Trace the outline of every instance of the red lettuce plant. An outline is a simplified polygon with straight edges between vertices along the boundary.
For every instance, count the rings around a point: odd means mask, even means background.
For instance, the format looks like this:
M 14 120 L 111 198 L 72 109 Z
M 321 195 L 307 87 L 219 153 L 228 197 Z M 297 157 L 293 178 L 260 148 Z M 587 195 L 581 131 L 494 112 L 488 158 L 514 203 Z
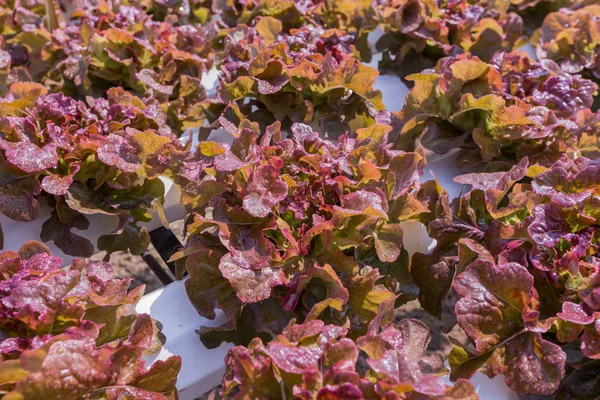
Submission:
M 153 20 L 163 21 L 171 16 L 176 16 L 178 25 L 186 25 L 190 24 L 197 25 L 205 25 L 210 22 L 214 15 L 214 6 L 212 0 L 171 0 L 167 1 L 163 0 L 128 0 L 120 2 L 123 5 L 129 5 L 143 10 L 145 14 L 150 15 Z
M 536 52 L 539 59 L 550 59 L 556 61 L 565 72 L 576 74 L 581 73 L 590 78 L 600 80 L 600 5 L 596 4 L 575 10 L 565 9 L 551 13 L 546 16 L 542 25 L 532 38 L 532 42 L 536 47 Z
M 30 221 L 38 217 L 40 210 L 39 199 L 43 194 L 53 208 L 52 217 L 44 223 L 40 236 L 44 242 L 51 240 L 65 253 L 76 256 L 90 256 L 95 248 L 89 241 L 73 232 L 73 228 L 84 230 L 88 228 L 89 222 L 85 215 L 101 214 L 118 216 L 120 224 L 113 234 L 101 236 L 98 242 L 98 249 L 110 251 L 129 249 L 133 254 L 141 254 L 149 244 L 148 232 L 137 223 L 149 221 L 152 217 L 152 208 L 166 225 L 163 207 L 165 189 L 159 175 L 168 175 L 175 163 L 169 164 L 178 153 L 186 155 L 186 148 L 171 134 L 157 101 L 149 98 L 142 100 L 118 88 L 109 89 L 106 99 L 87 99 L 87 104 L 61 94 L 47 94 L 44 86 L 28 83 L 12 84 L 9 94 L 1 100 L 0 123 L 0 145 L 2 178 L 0 189 L 0 211 L 15 221 Z
M 189 123 L 197 125 L 200 118 L 192 107 L 207 96 L 200 82 L 202 75 L 211 65 L 210 35 L 200 26 L 190 25 L 176 26 L 177 19 L 173 17 L 166 18 L 164 22 L 154 21 L 140 9 L 128 6 L 113 7 L 102 1 L 98 6 L 75 10 L 67 22 L 53 28 L 45 26 L 41 16 L 32 13 L 18 12 L 3 31 L 3 47 L 0 57 L 4 62 L 2 83 L 5 89 L 15 81 L 35 81 L 43 84 L 51 91 L 61 91 L 71 95 L 99 95 L 110 86 L 120 85 L 158 100 L 172 127 L 180 131 Z
M 510 9 L 522 17 L 524 24 L 523 29 L 529 39 L 542 25 L 545 18 L 551 13 L 557 12 L 563 8 L 567 8 L 573 10 L 579 9 L 591 5 L 597 4 L 597 0 L 510 0 Z
M 600 162 L 581 157 L 573 160 L 564 156 L 547 169 L 538 165 L 529 167 L 527 158 L 506 172 L 476 173 L 459 176 L 455 181 L 473 186 L 470 191 L 449 206 L 445 194 L 439 196 L 435 219 L 429 223 L 428 229 L 438 241 L 436 249 L 429 255 L 414 254 L 410 271 L 418 276 L 435 275 L 442 280 L 437 287 L 424 280 L 414 279 L 421 289 L 420 298 L 424 307 L 435 312 L 452 285 L 460 297 L 455 307 L 457 321 L 473 345 L 456 346 L 450 357 L 451 379 L 471 377 L 478 369 L 490 376 L 503 374 L 509 387 L 521 394 L 587 399 L 597 397 L 600 393 L 588 377 L 599 372 L 600 308 L 595 298 L 600 290 L 598 248 L 600 238 L 597 188 L 600 181 Z M 430 258 L 428 263 L 414 263 L 415 256 L 419 259 Z
M 565 73 L 553 61 L 545 60 L 538 64 L 522 52 L 498 53 L 489 64 L 467 54 L 441 59 L 434 70 L 426 70 L 419 74 L 410 75 L 407 79 L 414 82 L 414 87 L 407 96 L 405 106 L 397 115 L 404 124 L 395 146 L 408 151 L 414 149 L 417 143 L 435 152 L 445 153 L 452 149 L 462 148 L 459 158 L 462 167 L 469 167 L 481 162 L 503 164 L 505 169 L 527 156 L 534 163 L 548 166 L 566 152 L 575 152 L 579 139 L 588 128 L 587 121 L 591 119 L 590 110 L 597 87 L 594 83 L 579 76 Z
M 0 254 L 0 328 L 3 338 L 0 344 L 0 364 L 3 399 L 35 400 L 43 398 L 86 398 L 117 399 L 126 398 L 177 399 L 175 384 L 182 359 L 176 355 L 164 361 L 157 361 L 148 370 L 142 358 L 143 351 L 156 351 L 161 348 L 156 323 L 147 314 L 136 315 L 134 307 L 143 294 L 143 286 L 128 292 L 131 278 L 121 280 L 113 278 L 111 265 L 100 261 L 77 260 L 67 269 L 60 269 L 63 260 L 52 255 L 43 244 L 28 241 L 18 252 L 7 251 Z
M 385 33 L 376 44 L 377 49 L 383 53 L 380 69 L 393 70 L 403 77 L 411 73 L 417 73 L 424 69 L 433 67 L 440 58 L 460 52 L 469 52 L 488 62 L 496 52 L 514 50 L 525 43 L 522 33 L 523 22 L 518 15 L 506 12 L 508 2 L 498 1 L 483 2 L 464 0 L 442 2 L 438 0 L 385 0 L 378 3 L 381 24 Z
M 591 110 L 586 110 L 578 114 L 577 118 L 577 122 L 580 126 L 584 126 L 585 128 L 582 133 L 581 137 L 577 146 L 578 155 L 592 159 L 596 159 L 600 158 L 600 112 L 591 112 Z
M 469 381 L 460 380 L 452 387 L 445 385 L 441 376 L 446 371 L 440 354 L 425 355 L 431 338 L 429 330 L 422 322 L 411 319 L 402 320 L 397 324 L 381 321 L 377 317 L 371 325 L 367 334 L 355 340 L 347 337 L 349 329 L 333 325 L 326 325 L 321 321 L 311 321 L 299 325 L 292 322 L 285 330 L 266 346 L 258 339 L 253 340 L 248 347 L 239 346 L 230 350 L 226 358 L 227 369 L 222 384 L 223 396 L 234 399 L 263 398 L 328 399 L 363 399 L 372 400 L 385 398 L 412 399 L 422 398 L 442 400 L 478 399 L 473 386 Z M 393 317 L 393 313 L 389 313 L 388 322 Z
M 383 109 L 381 93 L 372 87 L 379 72 L 358 61 L 354 55 L 353 37 L 338 29 L 325 31 L 308 28 L 297 29 L 290 34 L 282 34 L 282 23 L 271 17 L 263 17 L 255 28 L 241 25 L 221 33 L 224 48 L 221 63 L 222 78 L 217 91 L 217 99 L 206 101 L 204 113 L 212 124 L 208 129 L 223 127 L 233 132 L 240 121 L 247 118 L 264 128 L 276 121 L 281 121 L 284 130 L 289 131 L 291 124 L 297 122 L 320 126 L 322 133 L 335 137 L 349 130 L 353 132 L 358 128 L 371 125 L 377 112 Z
M 550 12 L 557 11 L 564 7 L 572 9 L 576 9 L 595 4 L 595 0 L 510 0 L 511 5 L 516 6 L 520 14 L 524 14 L 524 16 L 529 16 L 533 13 L 538 14 L 547 14 Z M 528 13 L 526 15 L 522 12 Z
M 401 221 L 424 218 L 429 214 L 429 193 L 434 183 L 418 184 L 424 163 L 422 152 L 390 151 L 386 138 L 392 127 L 377 125 L 358 130 L 354 140 L 343 134 L 336 143 L 324 140 L 307 125 L 294 124 L 290 138 L 283 139 L 278 122 L 260 133 L 255 125 L 246 122 L 231 146 L 205 142 L 199 148 L 201 172 L 182 185 L 188 203 L 196 210 L 187 228 L 191 235 L 184 250 L 177 257 L 190 274 L 186 287 L 190 299 L 202 316 L 214 319 L 216 309 L 222 309 L 231 321 L 218 330 L 201 330 L 201 336 L 206 345 L 213 346 L 224 340 L 247 344 L 255 335 L 264 338 L 280 333 L 293 317 L 303 322 L 317 319 L 349 327 L 354 337 L 375 317 L 380 303 L 400 295 L 399 302 L 404 302 L 417 296 L 407 268 L 408 254 L 402 247 Z
M 221 22 L 232 28 L 241 24 L 256 27 L 265 23 L 261 17 L 271 17 L 280 21 L 282 25 L 283 32 L 289 33 L 295 29 L 306 27 L 313 29 L 341 29 L 354 37 L 357 43 L 366 44 L 366 33 L 375 27 L 376 21 L 375 8 L 371 0 L 327 0 L 323 1 L 279 0 L 224 0 L 215 3 L 215 11 L 219 14 Z M 367 46 L 361 46 L 361 50 L 367 50 Z

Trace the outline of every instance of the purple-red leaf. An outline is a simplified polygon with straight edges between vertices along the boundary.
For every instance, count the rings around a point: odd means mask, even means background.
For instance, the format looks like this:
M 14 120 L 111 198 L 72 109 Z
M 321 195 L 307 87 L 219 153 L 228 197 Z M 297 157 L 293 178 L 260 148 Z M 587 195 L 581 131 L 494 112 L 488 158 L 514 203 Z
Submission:
M 280 180 L 276 169 L 270 165 L 261 165 L 252 174 L 248 180 L 248 185 L 247 187 L 248 195 L 244 197 L 243 202 L 244 208 L 250 215 L 261 218 L 266 217 L 277 203 L 286 198 L 288 190 L 286 183 Z

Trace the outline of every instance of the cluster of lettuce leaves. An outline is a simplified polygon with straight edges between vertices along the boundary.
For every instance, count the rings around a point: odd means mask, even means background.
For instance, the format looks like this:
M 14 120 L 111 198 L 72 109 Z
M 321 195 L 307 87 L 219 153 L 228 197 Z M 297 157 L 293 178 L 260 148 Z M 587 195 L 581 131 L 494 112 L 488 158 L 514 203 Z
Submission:
M 206 136 L 213 129 L 224 127 L 233 134 L 240 121 L 247 119 L 258 123 L 263 128 L 279 120 L 287 131 L 293 123 L 304 123 L 319 126 L 323 134 L 333 138 L 374 123 L 376 114 L 384 108 L 381 93 L 373 88 L 378 71 L 361 63 L 357 56 L 355 36 L 339 29 L 326 29 L 307 26 L 285 32 L 283 22 L 269 15 L 258 19 L 254 27 L 242 24 L 220 31 L 215 40 L 216 46 L 223 47 L 216 58 L 222 74 L 215 99 L 210 98 L 205 103 L 204 113 L 211 125 L 203 130 Z
M 67 269 L 61 269 L 62 259 L 52 255 L 42 243 L 27 242 L 18 252 L 7 251 L 0 253 L 0 329 L 2 336 L 0 343 L 0 384 L 4 400 L 29 400 L 65 398 L 122 399 L 126 398 L 164 400 L 177 398 L 175 384 L 181 364 L 180 356 L 173 356 L 164 361 L 157 361 L 148 369 L 141 355 L 147 351 L 158 351 L 162 345 L 158 323 L 145 314 L 136 314 L 134 306 L 144 293 L 144 286 L 128 291 L 132 279 L 115 279 L 109 263 L 78 259 Z
M 451 379 L 470 378 L 478 369 L 491 377 L 503 373 L 508 386 L 519 393 L 541 396 L 559 395 L 565 398 L 596 398 L 600 393 L 590 377 L 598 373 L 600 354 L 599 296 L 600 290 L 599 260 L 598 255 L 600 210 L 597 189 L 600 178 L 600 161 L 581 157 L 574 160 L 564 156 L 549 167 L 532 164 L 526 157 L 508 171 L 471 173 L 456 177 L 454 181 L 472 187 L 467 193 L 449 203 L 447 196 L 440 195 L 436 208 L 436 217 L 428 225 L 428 232 L 439 242 L 432 253 L 413 257 L 429 258 L 428 262 L 415 265 L 421 271 L 419 275 L 435 275 L 445 280 L 436 287 L 424 281 L 419 296 L 422 306 L 432 313 L 441 312 L 441 303 L 453 286 L 460 298 L 455 307 L 457 322 L 470 339 L 470 345 L 456 345 L 450 356 Z
M 40 201 L 45 201 L 53 208 L 50 218 L 44 222 L 40 236 L 43 241 L 52 241 L 66 254 L 86 258 L 94 253 L 94 244 L 74 231 L 87 229 L 90 223 L 86 215 L 108 215 L 119 221 L 115 231 L 98 239 L 97 249 L 109 251 L 128 250 L 133 254 L 141 254 L 149 244 L 148 232 L 140 223 L 151 221 L 153 212 L 168 226 L 163 207 L 165 186 L 159 176 L 167 176 L 178 164 L 176 159 L 188 156 L 187 148 L 181 144 L 166 123 L 158 101 L 152 98 L 141 99 L 119 88 L 108 89 L 105 98 L 87 97 L 85 101 L 76 100 L 61 93 L 49 94 L 43 85 L 31 83 L 14 83 L 5 97 L 1 99 L 0 122 L 2 158 L 0 196 L 0 211 L 12 220 L 28 222 L 38 218 L 40 211 Z
M 418 220 L 429 212 L 430 198 L 438 192 L 435 182 L 419 183 L 425 159 L 421 151 L 407 152 L 389 149 L 387 137 L 392 128 L 384 123 L 357 130 L 355 139 L 343 134 L 335 143 L 322 138 L 307 125 L 293 124 L 288 138 L 284 139 L 278 121 L 261 132 L 257 125 L 245 120 L 231 145 L 205 142 L 200 145 L 199 175 L 183 186 L 188 204 L 195 209 L 186 228 L 190 234 L 185 249 L 174 256 L 182 270 L 186 269 L 190 276 L 185 285 L 190 299 L 202 316 L 213 319 L 217 308 L 224 311 L 230 322 L 217 329 L 202 329 L 201 336 L 206 346 L 212 347 L 224 341 L 246 344 L 255 336 L 266 338 L 281 333 L 292 318 L 304 322 L 317 319 L 349 327 L 355 338 L 376 315 L 381 302 L 397 298 L 400 304 L 414 298 L 417 292 L 408 269 L 408 254 L 402 247 L 402 221 Z
M 508 12 L 509 1 L 500 0 L 480 1 L 464 0 L 443 2 L 432 0 L 387 0 L 378 2 L 379 19 L 384 31 L 383 35 L 376 44 L 378 50 L 382 52 L 383 58 L 380 62 L 380 70 L 393 70 L 403 77 L 411 73 L 417 73 L 424 69 L 433 67 L 440 58 L 462 52 L 468 52 L 488 62 L 497 51 L 509 51 L 526 43 L 522 35 L 523 21 L 520 16 L 513 12 Z
M 303 1 L 271 0 L 267 1 L 257 0 L 221 0 L 215 1 L 213 9 L 219 16 L 220 22 L 231 29 L 240 25 L 257 26 L 263 17 L 270 17 L 281 22 L 282 33 L 289 34 L 295 29 L 306 28 L 317 31 L 331 29 L 341 30 L 353 37 L 363 60 L 370 60 L 371 52 L 367 38 L 368 33 L 375 29 L 377 22 L 377 10 L 376 3 L 370 0 L 309 0 Z
M 224 0 L 215 4 L 222 23 L 230 27 L 235 27 L 241 24 L 253 26 L 263 17 L 271 17 L 281 21 L 284 30 L 288 33 L 292 30 L 307 26 L 318 27 L 324 27 L 343 30 L 353 35 L 360 35 L 365 29 L 372 29 L 376 13 L 373 2 L 365 0 L 358 0 L 354 1 L 346 0 L 337 1 L 329 0 L 321 1 L 317 0 L 297 1 L 275 0 L 266 1 L 256 0 Z
M 489 64 L 470 54 L 463 54 L 441 59 L 434 69 L 424 71 L 406 77 L 415 85 L 407 96 L 404 108 L 396 114 L 403 127 L 395 142 L 395 148 L 411 151 L 419 144 L 436 153 L 443 153 L 460 149 L 457 159 L 459 166 L 464 169 L 483 164 L 489 169 L 506 169 L 526 156 L 532 163 L 548 166 L 565 154 L 577 154 L 581 138 L 587 137 L 594 128 L 596 115 L 591 111 L 598 88 L 594 82 L 580 76 L 566 73 L 552 60 L 533 61 L 522 51 L 496 53 Z
M 531 13 L 537 14 L 541 14 L 544 16 L 550 12 L 557 11 L 563 8 L 578 9 L 590 5 L 595 4 L 595 0 L 510 0 L 510 4 L 517 7 L 516 8 L 520 15 L 531 17 Z
M 536 53 L 539 58 L 548 59 L 556 61 L 564 71 L 574 74 L 582 74 L 589 78 L 600 82 L 600 5 L 591 1 L 589 6 L 573 9 L 565 8 L 547 15 L 544 20 L 542 25 L 531 38 L 532 43 L 536 46 Z
M 427 348 L 431 338 L 429 330 L 424 323 L 413 319 L 405 319 L 393 324 L 393 302 L 385 302 L 365 335 L 354 340 L 348 337 L 348 329 L 335 325 L 326 325 L 323 321 L 315 320 L 302 324 L 290 323 L 281 334 L 266 345 L 258 339 L 253 340 L 248 347 L 238 346 L 231 350 L 226 359 L 226 372 L 222 383 L 224 397 L 233 399 L 266 398 L 375 400 L 385 398 L 425 398 L 435 400 L 478 399 L 472 384 L 466 380 L 458 380 L 452 387 L 445 384 L 441 375 L 445 369 L 442 356 L 436 353 L 428 354 Z M 360 353 L 367 355 L 361 358 Z
M 176 16 L 178 25 L 185 25 L 206 26 L 215 15 L 215 7 L 212 0 L 172 0 L 168 1 L 158 0 L 123 0 L 119 4 L 131 6 L 141 9 L 146 14 L 151 15 L 153 20 L 162 21 L 166 18 Z
M 110 87 L 119 86 L 132 90 L 142 96 L 150 96 L 158 100 L 172 128 L 180 131 L 190 124 L 201 125 L 194 106 L 206 97 L 206 91 L 200 83 L 202 74 L 210 68 L 212 63 L 210 36 L 199 24 L 178 25 L 180 19 L 172 15 L 161 21 L 154 20 L 140 8 L 122 5 L 114 6 L 102 0 L 98 2 L 84 3 L 84 7 L 64 12 L 57 5 L 48 8 L 48 15 L 44 18 L 46 7 L 38 8 L 39 14 L 23 7 L 0 8 L 1 33 L 0 46 L 0 90 L 6 92 L 12 83 L 33 81 L 41 83 L 51 92 L 60 92 L 75 96 L 100 95 Z
M 443 57 L 468 52 L 487 62 L 498 52 L 511 51 L 525 45 L 530 35 L 533 46 L 538 45 L 538 57 L 556 60 L 568 73 L 585 73 L 586 77 L 599 76 L 598 57 L 598 4 L 596 0 L 454 0 L 450 1 L 428 0 L 379 0 L 374 3 L 376 10 L 374 17 L 383 34 L 375 44 L 382 57 L 379 66 L 380 71 L 396 73 L 404 79 L 407 75 L 431 68 Z M 373 27 L 369 26 L 364 32 L 372 31 Z

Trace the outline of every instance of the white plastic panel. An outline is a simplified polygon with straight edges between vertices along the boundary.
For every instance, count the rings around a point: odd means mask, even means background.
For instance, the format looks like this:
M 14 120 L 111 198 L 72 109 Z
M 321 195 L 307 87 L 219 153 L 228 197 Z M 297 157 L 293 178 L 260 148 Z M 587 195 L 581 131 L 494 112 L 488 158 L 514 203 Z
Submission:
M 4 250 L 11 250 L 16 251 L 27 241 L 32 240 L 41 241 L 40 234 L 43 223 L 51 216 L 51 210 L 45 203 L 41 202 L 40 215 L 34 221 L 28 222 L 18 222 L 11 219 L 0 213 L 0 221 L 4 235 Z M 89 229 L 82 231 L 74 229 L 74 233 L 86 237 L 96 246 L 97 239 L 101 234 L 109 233 L 116 228 L 118 221 L 117 217 L 112 218 L 108 216 L 92 215 L 94 216 L 87 216 L 90 223 Z M 63 254 L 51 241 L 44 244 L 46 244 L 54 254 L 63 258 L 63 264 L 68 265 L 74 257 Z
M 182 357 L 182 368 L 177 383 L 180 400 L 191 400 L 212 389 L 220 383 L 225 368 L 224 359 L 231 345 L 225 343 L 216 349 L 208 350 L 202 344 L 196 331 L 201 326 L 221 326 L 225 321 L 221 312 L 214 321 L 200 317 L 189 301 L 184 286 L 184 281 L 178 281 L 143 297 L 136 307 L 137 313 L 148 313 L 163 324 L 162 331 L 168 339 L 159 354 L 149 354 L 144 357 L 148 363 L 158 359 L 163 360 L 172 355 L 178 355 Z
M 374 85 L 374 88 L 382 92 L 383 103 L 386 105 L 386 109 L 391 112 L 395 112 L 401 110 L 404 104 L 405 97 L 409 90 L 407 86 L 396 76 L 388 75 L 379 75 Z

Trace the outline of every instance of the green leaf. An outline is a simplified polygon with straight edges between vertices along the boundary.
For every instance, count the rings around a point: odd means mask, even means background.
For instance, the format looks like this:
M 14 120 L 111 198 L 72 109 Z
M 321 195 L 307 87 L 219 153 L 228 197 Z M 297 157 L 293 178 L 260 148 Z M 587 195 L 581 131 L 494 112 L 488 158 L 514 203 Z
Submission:
M 150 237 L 145 227 L 138 227 L 135 223 L 131 222 L 124 225 L 120 230 L 113 234 L 103 235 L 98 238 L 98 249 L 101 251 L 106 251 L 110 254 L 116 251 L 127 251 L 134 255 L 141 255 L 148 247 L 150 243 Z

